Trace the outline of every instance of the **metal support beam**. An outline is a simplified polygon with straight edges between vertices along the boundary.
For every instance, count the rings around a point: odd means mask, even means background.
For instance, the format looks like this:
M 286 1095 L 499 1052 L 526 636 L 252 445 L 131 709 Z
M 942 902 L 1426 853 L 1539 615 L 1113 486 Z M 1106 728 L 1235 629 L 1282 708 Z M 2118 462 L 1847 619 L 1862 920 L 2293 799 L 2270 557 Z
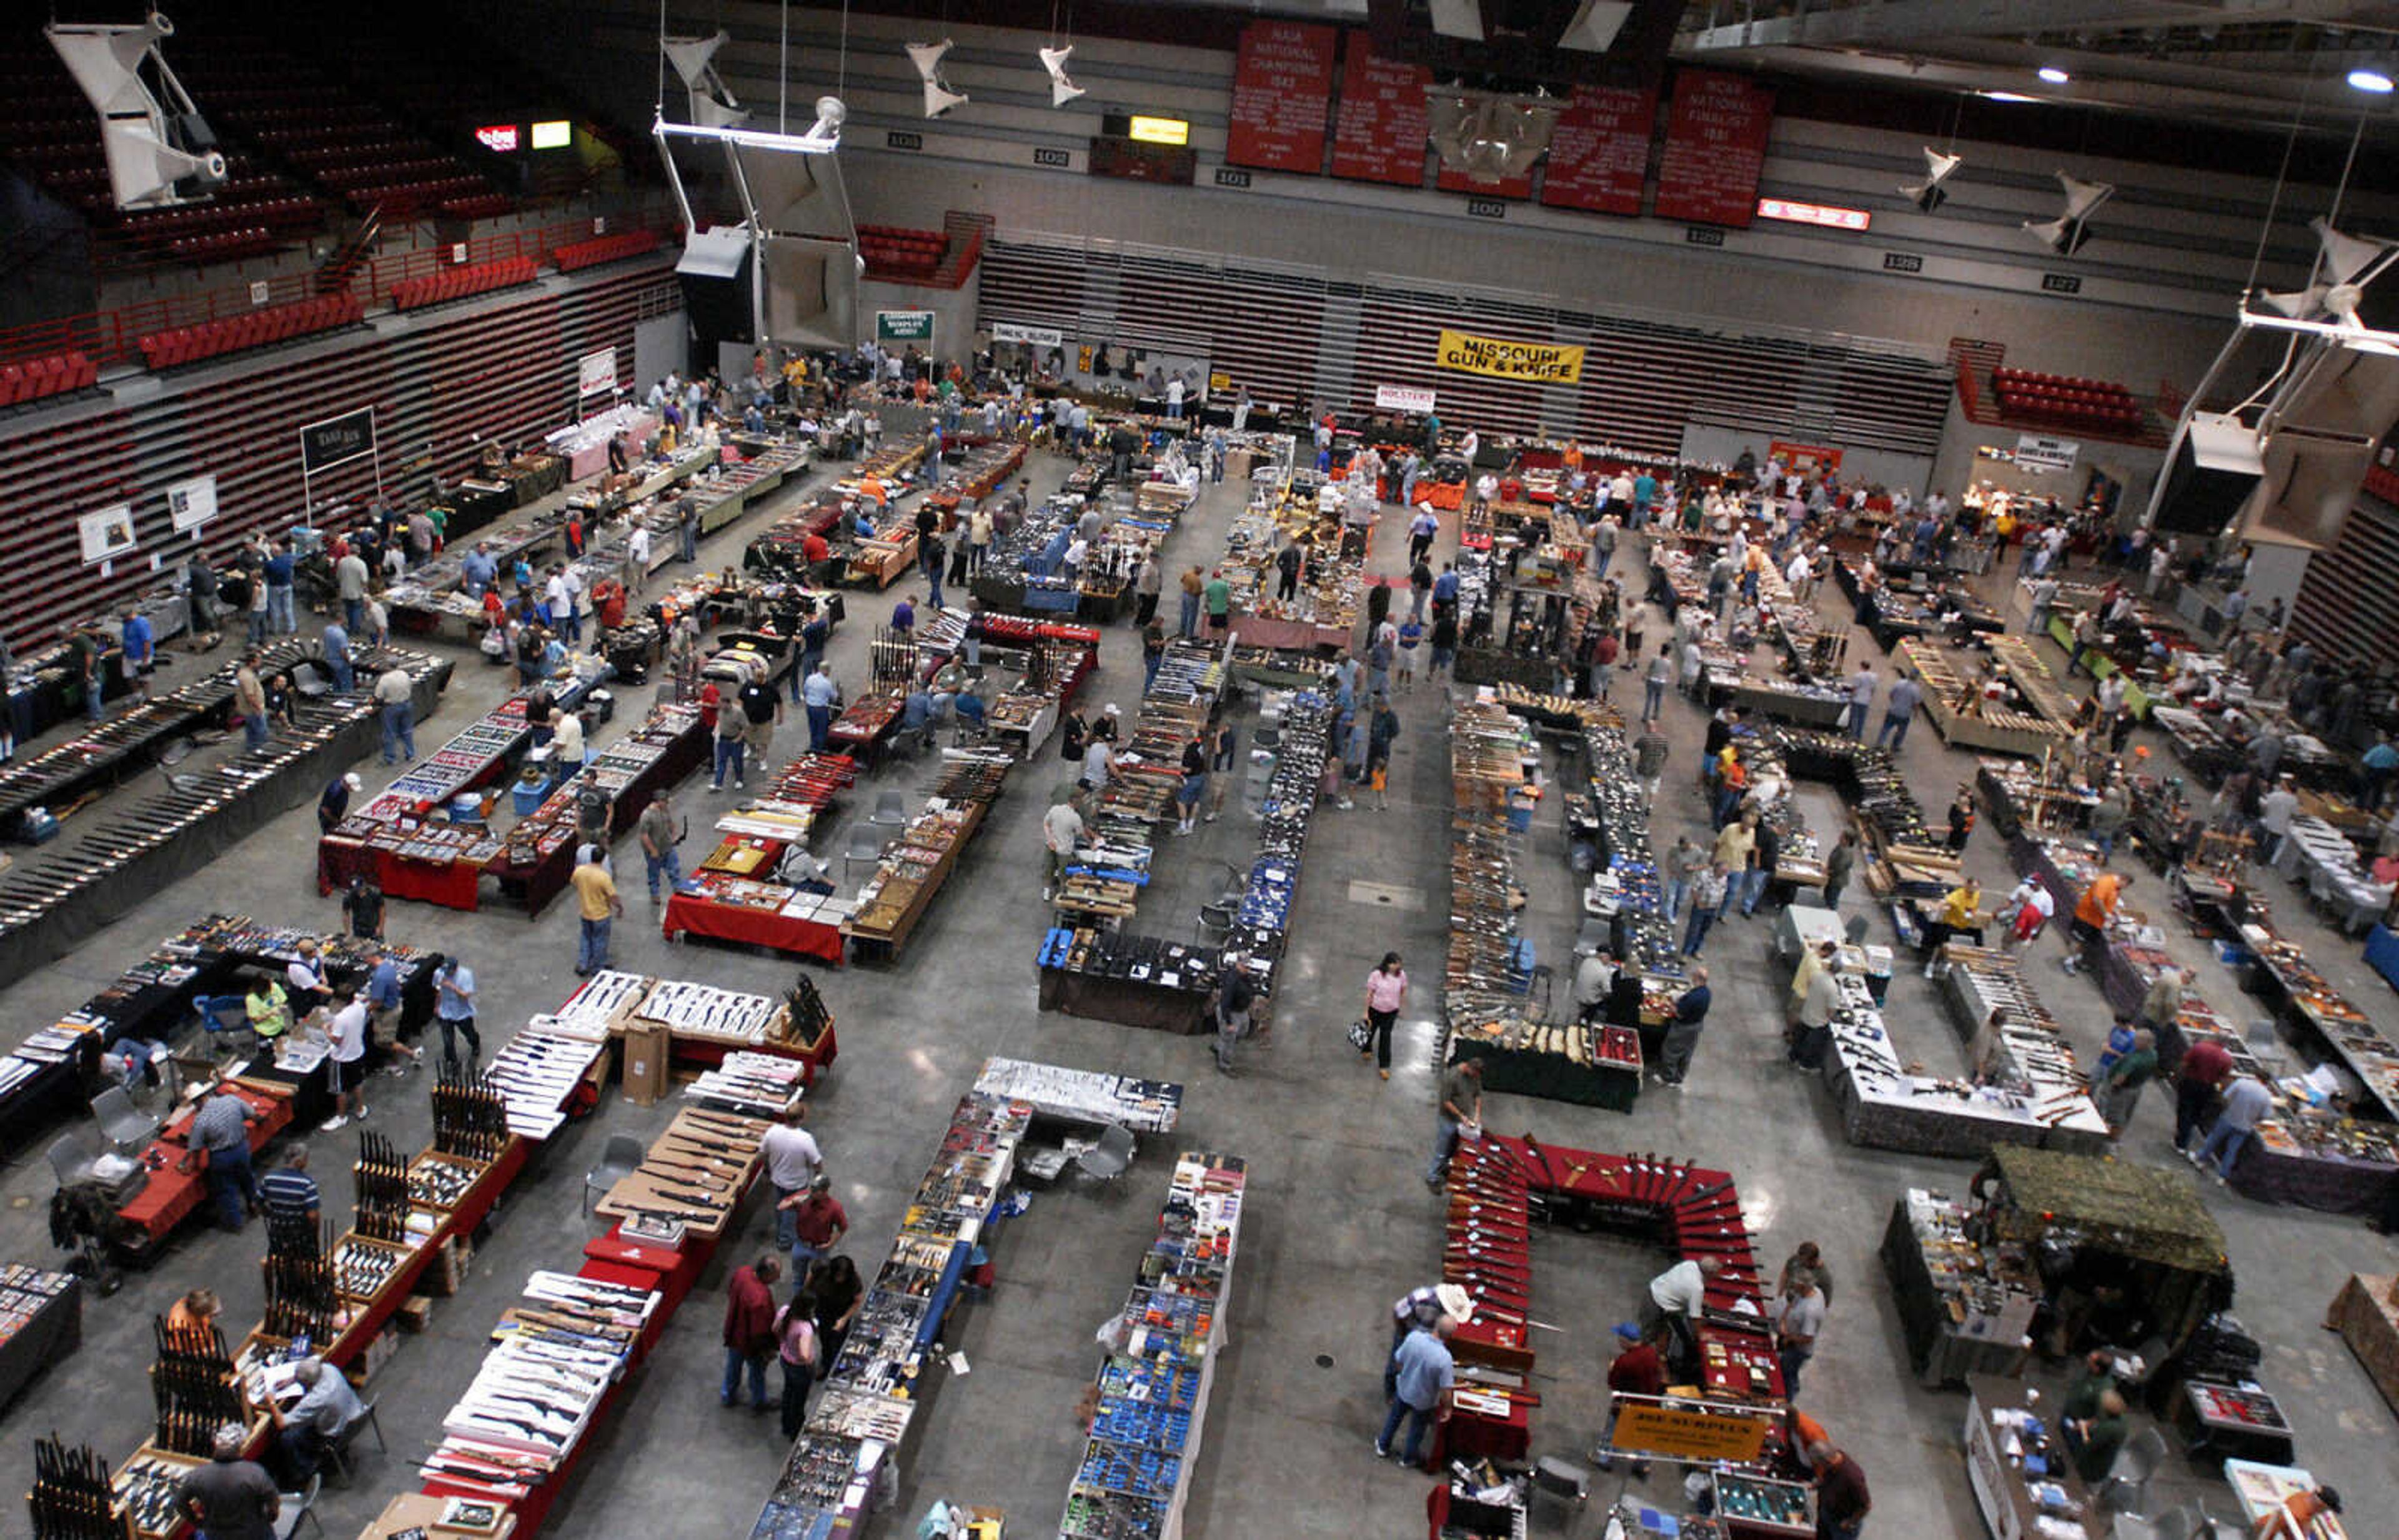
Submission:
M 2143 27 L 2338 20 L 2355 7 L 2337 0 L 1869 0 L 1841 8 L 1801 9 L 1796 14 L 1707 28 L 1683 40 L 1680 50 L 1688 53 L 1748 49 L 1780 46 L 1869 46 L 1984 36 L 2020 36 L 2056 32 L 2118 32 Z

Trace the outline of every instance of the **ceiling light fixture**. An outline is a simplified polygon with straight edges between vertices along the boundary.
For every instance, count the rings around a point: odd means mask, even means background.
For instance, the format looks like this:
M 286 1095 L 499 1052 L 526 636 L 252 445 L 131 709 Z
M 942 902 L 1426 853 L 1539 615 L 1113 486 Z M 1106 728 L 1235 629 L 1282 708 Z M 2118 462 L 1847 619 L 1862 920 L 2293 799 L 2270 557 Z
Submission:
M 2038 77 L 2044 82 L 2053 85 L 2066 85 L 2071 80 L 2070 73 L 2060 67 L 2053 65 L 2044 65 L 2037 71 Z
M 2391 94 L 2394 88 L 2393 76 L 2384 69 L 2377 66 L 2361 66 L 2349 72 L 2346 82 L 2352 88 L 2369 94 L 2382 95 Z
M 2004 90 L 1983 90 L 1976 93 L 1986 100 L 2004 103 L 2029 103 L 2039 101 L 2039 98 L 2022 93 Z

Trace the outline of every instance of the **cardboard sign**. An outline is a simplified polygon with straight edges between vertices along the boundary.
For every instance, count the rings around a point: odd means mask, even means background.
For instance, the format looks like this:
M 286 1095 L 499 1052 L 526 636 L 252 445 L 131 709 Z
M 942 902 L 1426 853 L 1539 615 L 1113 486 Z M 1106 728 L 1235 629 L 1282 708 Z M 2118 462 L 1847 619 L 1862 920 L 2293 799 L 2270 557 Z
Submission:
M 1416 413 L 1430 413 L 1435 410 L 1435 393 L 1432 389 L 1379 384 L 1376 390 L 1376 406 L 1377 410 L 1395 411 Z
M 1701 1411 L 1619 1398 L 1609 1444 L 1615 1450 L 1698 1462 L 1722 1461 L 1745 1464 L 1756 1460 L 1771 1420 L 1767 1414 L 1745 1415 L 1726 1411 Z

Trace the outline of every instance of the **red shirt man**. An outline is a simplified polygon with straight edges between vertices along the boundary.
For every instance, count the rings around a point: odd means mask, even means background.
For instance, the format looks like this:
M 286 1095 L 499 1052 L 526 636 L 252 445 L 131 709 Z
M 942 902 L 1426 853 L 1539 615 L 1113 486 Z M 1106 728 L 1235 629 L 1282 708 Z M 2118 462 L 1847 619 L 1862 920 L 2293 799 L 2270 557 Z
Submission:
M 837 1246 L 849 1226 L 844 1206 L 830 1193 L 830 1179 L 820 1174 L 806 1192 L 785 1200 L 783 1206 L 793 1209 L 794 1230 L 800 1249 L 812 1253 L 827 1253 Z
M 712 734 L 718 720 L 723 695 L 717 683 L 712 681 L 704 685 L 698 696 L 698 714 L 704 729 Z
M 1656 1344 L 1648 1341 L 1635 1341 L 1612 1361 L 1606 1380 L 1610 1390 L 1635 1395 L 1655 1397 L 1663 1395 L 1667 1383 L 1666 1372 Z
M 811 532 L 803 538 L 803 556 L 806 562 L 813 564 L 830 560 L 830 546 L 820 533 Z

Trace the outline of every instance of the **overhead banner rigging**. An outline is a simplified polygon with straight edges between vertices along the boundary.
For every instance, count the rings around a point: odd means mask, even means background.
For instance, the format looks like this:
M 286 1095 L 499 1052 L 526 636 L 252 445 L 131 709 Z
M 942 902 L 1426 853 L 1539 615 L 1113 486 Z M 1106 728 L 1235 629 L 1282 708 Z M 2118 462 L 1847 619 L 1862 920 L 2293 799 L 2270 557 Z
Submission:
M 1502 379 L 1553 384 L 1579 384 L 1583 360 L 1584 347 L 1487 338 L 1445 329 L 1440 332 L 1436 362 L 1441 369 Z

